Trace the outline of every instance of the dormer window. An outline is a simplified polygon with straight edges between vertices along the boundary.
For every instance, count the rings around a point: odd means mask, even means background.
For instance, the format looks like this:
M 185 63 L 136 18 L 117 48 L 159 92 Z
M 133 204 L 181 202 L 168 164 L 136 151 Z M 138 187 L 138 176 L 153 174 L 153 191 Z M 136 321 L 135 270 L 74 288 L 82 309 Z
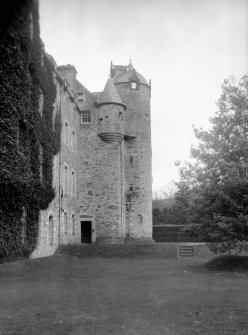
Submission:
M 137 83 L 135 82 L 131 82 L 131 89 L 132 89 L 136 90 L 137 88 Z
M 78 93 L 78 100 L 82 102 L 85 100 L 85 96 L 84 93 Z

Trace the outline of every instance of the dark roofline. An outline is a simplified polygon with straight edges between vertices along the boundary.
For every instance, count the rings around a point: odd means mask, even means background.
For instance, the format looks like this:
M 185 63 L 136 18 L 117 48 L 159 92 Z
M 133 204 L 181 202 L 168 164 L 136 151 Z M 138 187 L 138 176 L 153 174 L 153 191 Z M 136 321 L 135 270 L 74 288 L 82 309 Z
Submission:
M 130 81 L 125 81 L 123 82 L 114 82 L 114 85 L 124 84 L 125 83 L 130 83 Z M 143 85 L 151 89 L 151 86 L 149 84 L 145 84 L 139 81 L 138 83 L 139 85 Z
M 109 104 L 119 105 L 123 107 L 124 109 L 125 110 L 126 110 L 126 106 L 124 104 L 116 102 L 99 102 L 101 103 L 96 103 L 97 108 L 98 107 L 102 105 L 111 105 Z

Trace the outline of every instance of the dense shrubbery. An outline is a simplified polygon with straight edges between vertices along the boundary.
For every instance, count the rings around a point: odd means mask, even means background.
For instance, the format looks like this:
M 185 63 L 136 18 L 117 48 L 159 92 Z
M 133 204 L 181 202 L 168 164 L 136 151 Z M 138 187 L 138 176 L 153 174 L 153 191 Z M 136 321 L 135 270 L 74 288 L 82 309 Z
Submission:
M 16 1 L 10 0 L 0 14 L 0 110 L 0 230 L 0 262 L 21 257 L 26 257 L 33 251 L 37 243 L 39 216 L 39 210 L 47 207 L 55 195 L 52 185 L 52 172 L 53 156 L 60 150 L 60 115 L 56 115 L 55 127 L 53 124 L 53 114 L 56 91 L 53 81 L 53 69 L 47 57 L 43 55 L 39 32 L 39 18 L 38 9 L 35 1 L 29 0 Z M 43 102 L 43 108 L 41 108 L 41 98 Z M 42 179 L 41 176 L 41 165 L 42 167 Z M 43 99 L 40 97 L 43 92 Z

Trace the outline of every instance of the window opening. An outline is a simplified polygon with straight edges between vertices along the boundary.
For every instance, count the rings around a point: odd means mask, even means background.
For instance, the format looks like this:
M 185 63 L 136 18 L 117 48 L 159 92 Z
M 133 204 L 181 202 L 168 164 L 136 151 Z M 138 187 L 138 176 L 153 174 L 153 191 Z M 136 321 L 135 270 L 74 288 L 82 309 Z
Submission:
M 68 147 L 69 143 L 69 125 L 67 121 L 65 121 L 64 126 L 64 139 L 65 145 L 67 145 Z
M 135 82 L 131 82 L 131 89 L 137 89 L 137 83 Z
M 72 130 L 72 136 L 71 143 L 72 151 L 75 151 L 76 149 L 76 134 L 75 130 Z
M 72 197 L 75 197 L 76 193 L 76 176 L 75 171 L 72 171 Z
M 84 93 L 78 93 L 78 100 L 83 102 L 85 100 L 85 96 Z
M 83 111 L 81 115 L 81 123 L 83 124 L 87 124 L 91 123 L 91 112 L 89 111 Z
M 65 194 L 68 194 L 68 187 L 69 189 L 68 180 L 68 167 L 66 164 L 64 167 L 64 190 Z
M 76 231 L 76 222 L 75 215 L 72 215 L 72 235 L 75 235 Z
M 64 214 L 64 231 L 66 235 L 68 232 L 68 216 L 66 212 Z
M 51 214 L 49 217 L 49 245 L 53 245 L 54 243 L 54 224 L 53 217 Z

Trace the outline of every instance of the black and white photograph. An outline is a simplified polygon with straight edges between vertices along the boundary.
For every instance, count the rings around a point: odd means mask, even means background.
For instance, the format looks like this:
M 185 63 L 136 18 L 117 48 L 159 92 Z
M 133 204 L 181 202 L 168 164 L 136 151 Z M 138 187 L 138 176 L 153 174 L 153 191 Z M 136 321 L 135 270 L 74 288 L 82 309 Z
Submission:
M 0 335 L 248 335 L 248 0 L 9 0 L 1 2 L 0 15 Z

